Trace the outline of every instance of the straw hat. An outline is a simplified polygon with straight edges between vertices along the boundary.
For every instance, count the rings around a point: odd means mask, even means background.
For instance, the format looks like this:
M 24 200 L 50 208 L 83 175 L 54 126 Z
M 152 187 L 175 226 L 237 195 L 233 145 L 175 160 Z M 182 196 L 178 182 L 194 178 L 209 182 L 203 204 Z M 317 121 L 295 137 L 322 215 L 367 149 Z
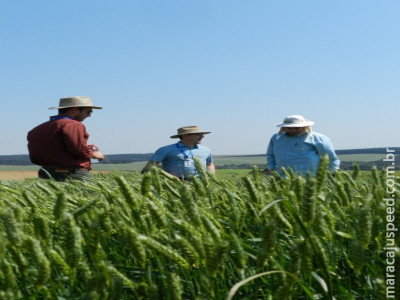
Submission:
M 208 132 L 202 131 L 198 128 L 200 127 L 194 126 L 184 126 L 186 127 L 182 127 L 178 129 L 177 130 L 177 134 L 175 135 L 173 135 L 169 138 L 178 138 L 182 135 L 189 134 L 208 134 L 212 132 Z
M 311 126 L 315 123 L 313 121 L 307 120 L 302 116 L 300 115 L 291 115 L 284 118 L 283 122 L 282 122 L 275 125 L 277 127 L 306 127 Z
M 89 97 L 77 96 L 72 96 L 74 97 L 61 98 L 58 107 L 51 107 L 48 109 L 60 109 L 64 108 L 81 107 L 89 107 L 93 109 L 102 109 L 102 107 L 94 106 L 93 105 L 91 100 Z

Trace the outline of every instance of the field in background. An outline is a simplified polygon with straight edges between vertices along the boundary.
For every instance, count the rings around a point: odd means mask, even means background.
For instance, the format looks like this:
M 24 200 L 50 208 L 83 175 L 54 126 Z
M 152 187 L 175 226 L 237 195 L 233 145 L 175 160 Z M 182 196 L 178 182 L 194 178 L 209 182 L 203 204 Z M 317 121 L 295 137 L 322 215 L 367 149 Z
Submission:
M 234 165 L 249 164 L 252 165 L 265 165 L 266 161 L 264 156 L 218 156 L 214 157 L 215 166 Z M 119 170 L 130 171 L 137 170 L 141 170 L 147 162 L 133 162 L 135 163 L 117 164 L 95 164 L 92 166 L 94 171 L 95 170 L 114 171 Z M 358 161 L 362 162 L 375 161 L 384 158 L 384 156 L 380 154 L 347 154 L 343 155 L 338 156 L 341 161 Z M 219 173 L 223 170 L 218 170 Z
M 35 165 L 25 166 L 6 165 L 5 165 L 0 165 L 0 172 L 5 171 L 36 171 L 40 168 L 39 167 Z
M 34 165 L 26 166 L 22 166 L 0 165 L 0 180 L 21 179 L 33 177 L 36 177 L 37 171 L 39 167 Z M 216 167 L 227 165 L 239 165 L 243 164 L 256 165 L 265 165 L 265 156 L 217 156 L 214 159 Z M 92 164 L 93 171 L 130 171 L 141 170 L 147 162 L 133 162 L 135 163 L 111 164 Z M 383 159 L 385 155 L 379 154 L 345 154 L 338 156 L 341 161 L 346 162 L 358 161 L 363 162 L 375 161 Z M 240 174 L 244 174 L 248 173 L 249 169 L 218 169 L 218 173 L 223 174 L 229 173 Z
M 216 165 L 235 164 L 265 164 L 266 160 L 265 156 L 222 156 L 218 157 L 218 156 L 214 158 Z M 384 158 L 384 155 L 380 154 L 344 154 L 342 155 L 338 155 L 339 160 L 344 161 L 357 161 L 364 162 L 380 160 Z
M 37 171 L 0 171 L 0 180 L 23 180 L 27 178 L 33 178 L 37 177 Z
M 344 161 L 357 161 L 364 162 L 381 160 L 386 156 L 382 154 L 345 154 L 343 155 L 338 155 L 339 160 Z
M 93 170 L 104 171 L 128 171 L 141 170 L 146 164 L 146 162 L 132 162 L 134 163 L 114 164 L 92 164 L 92 166 Z

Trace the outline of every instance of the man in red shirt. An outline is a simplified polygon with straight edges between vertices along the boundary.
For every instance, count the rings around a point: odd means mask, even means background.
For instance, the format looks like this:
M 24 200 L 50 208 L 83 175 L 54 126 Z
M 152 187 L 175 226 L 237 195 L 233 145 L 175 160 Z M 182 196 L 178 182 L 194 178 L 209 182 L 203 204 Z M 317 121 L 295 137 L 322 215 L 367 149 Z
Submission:
M 52 107 L 48 109 L 58 109 L 58 115 L 50 117 L 50 120 L 36 127 L 29 132 L 27 137 L 28 141 L 28 148 L 31 161 L 35 164 L 42 166 L 38 173 L 40 178 L 53 178 L 58 181 L 62 181 L 68 178 L 73 179 L 84 179 L 90 177 L 91 163 L 90 158 L 101 160 L 105 158 L 95 145 L 88 145 L 87 141 L 89 137 L 85 127 L 81 122 L 91 115 L 93 109 L 101 109 L 103 107 L 93 106 L 89 97 L 75 96 L 75 97 L 61 98 L 59 103 L 59 107 Z

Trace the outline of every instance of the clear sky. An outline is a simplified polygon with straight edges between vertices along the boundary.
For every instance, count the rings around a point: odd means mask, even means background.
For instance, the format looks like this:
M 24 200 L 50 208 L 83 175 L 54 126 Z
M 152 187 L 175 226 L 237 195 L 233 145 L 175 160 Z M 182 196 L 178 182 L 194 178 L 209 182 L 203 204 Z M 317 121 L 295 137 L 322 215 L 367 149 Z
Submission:
M 213 154 L 265 154 L 270 136 L 278 130 L 273 126 L 289 114 L 300 114 L 316 122 L 312 129 L 330 137 L 336 149 L 343 149 L 400 146 L 400 0 L 350 0 L 274 0 L 168 0 L 84 1 L 0 0 L 0 132 L 1 138 L 0 155 L 27 154 L 26 134 L 33 127 L 47 120 L 54 112 L 49 107 L 58 105 L 59 98 L 78 95 L 91 97 L 94 105 L 104 106 L 104 110 L 97 110 L 84 123 L 90 135 L 89 142 L 98 145 L 105 154 L 154 152 L 158 147 L 174 142 L 170 137 L 180 126 L 195 125 L 213 133 L 204 137 L 203 144 L 211 148 Z

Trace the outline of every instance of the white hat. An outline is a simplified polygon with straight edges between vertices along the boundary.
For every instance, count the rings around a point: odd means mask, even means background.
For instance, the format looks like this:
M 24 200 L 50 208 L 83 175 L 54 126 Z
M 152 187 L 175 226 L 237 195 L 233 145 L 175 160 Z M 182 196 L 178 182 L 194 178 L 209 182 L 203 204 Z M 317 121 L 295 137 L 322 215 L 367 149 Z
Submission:
M 300 115 L 290 115 L 284 118 L 283 122 L 282 122 L 275 125 L 277 127 L 306 127 L 311 126 L 315 123 L 313 121 L 307 120 L 302 116 Z
M 74 97 L 61 98 L 58 107 L 51 107 L 48 109 L 60 109 L 64 108 L 81 107 L 89 107 L 93 109 L 102 109 L 102 107 L 94 106 L 93 105 L 91 100 L 89 97 L 77 96 L 72 96 Z

